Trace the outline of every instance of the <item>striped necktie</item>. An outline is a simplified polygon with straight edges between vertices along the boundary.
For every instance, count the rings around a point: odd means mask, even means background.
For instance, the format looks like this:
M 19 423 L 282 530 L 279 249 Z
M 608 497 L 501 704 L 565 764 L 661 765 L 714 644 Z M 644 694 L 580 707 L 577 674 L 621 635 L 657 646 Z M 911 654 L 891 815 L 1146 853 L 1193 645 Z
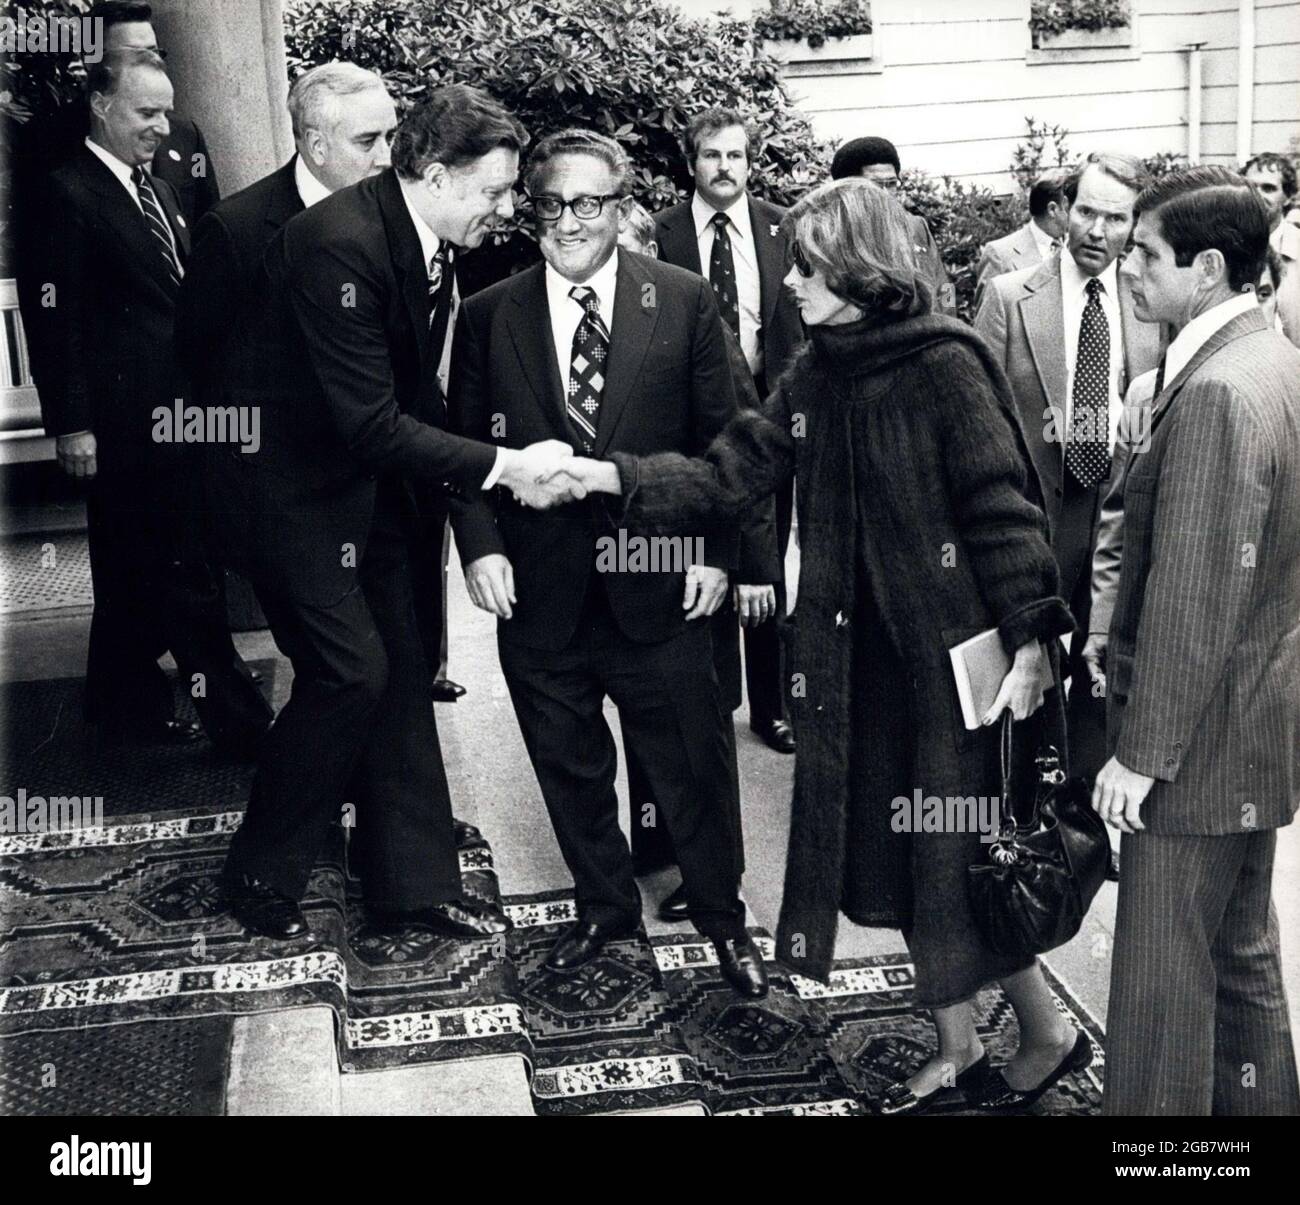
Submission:
M 179 286 L 183 273 L 173 245 L 168 225 L 147 174 L 140 165 L 132 169 L 131 177 L 151 232 L 160 245 L 160 251 L 166 263 L 174 285 Z
M 574 286 L 569 291 L 569 296 L 583 308 L 584 313 L 575 332 L 572 346 L 571 365 L 566 402 L 567 414 L 585 452 L 592 453 L 596 436 L 606 363 L 609 350 L 609 336 L 600 312 L 599 299 L 594 289 L 586 286 Z
M 428 294 L 430 307 L 428 333 L 429 349 L 435 363 L 440 362 L 451 314 L 455 277 L 455 247 L 444 239 L 428 263 Z

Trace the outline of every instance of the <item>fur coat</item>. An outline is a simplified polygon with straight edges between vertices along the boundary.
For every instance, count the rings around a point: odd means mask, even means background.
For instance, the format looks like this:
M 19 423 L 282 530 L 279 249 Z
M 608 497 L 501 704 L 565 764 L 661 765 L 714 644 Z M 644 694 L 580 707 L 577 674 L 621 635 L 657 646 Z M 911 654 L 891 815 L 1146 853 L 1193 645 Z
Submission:
M 978 834 L 897 834 L 890 827 L 891 801 L 899 796 L 999 794 L 996 726 L 969 733 L 963 725 L 947 649 L 995 625 L 1009 653 L 1033 639 L 1048 640 L 1074 627 L 1067 606 L 1057 594 L 1057 574 L 1033 473 L 1006 379 L 977 334 L 956 319 L 927 315 L 811 328 L 809 341 L 757 415 L 737 415 L 701 460 L 678 456 L 616 457 L 624 490 L 621 523 L 646 531 L 691 531 L 707 517 L 739 513 L 794 472 L 802 551 L 796 610 L 786 622 L 792 717 L 798 741 L 787 871 L 776 949 L 780 960 L 820 979 L 829 977 L 839 913 L 858 923 L 902 928 L 917 966 L 917 1001 L 933 1008 L 966 999 L 983 985 L 1025 966 L 1000 960 L 978 939 L 965 899 L 965 866 L 984 857 Z

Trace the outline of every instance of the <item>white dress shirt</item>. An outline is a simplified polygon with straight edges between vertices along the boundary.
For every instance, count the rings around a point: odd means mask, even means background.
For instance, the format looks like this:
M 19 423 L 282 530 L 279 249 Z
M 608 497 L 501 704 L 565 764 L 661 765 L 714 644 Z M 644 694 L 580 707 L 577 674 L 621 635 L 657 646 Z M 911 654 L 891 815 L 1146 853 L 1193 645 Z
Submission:
M 748 366 L 756 376 L 762 372 L 763 358 L 761 335 L 762 312 L 761 287 L 756 246 L 753 234 L 747 193 L 742 193 L 729 209 L 722 211 L 714 210 L 696 191 L 690 205 L 696 233 L 702 273 L 707 280 L 715 236 L 712 220 L 715 212 L 725 212 L 729 221 L 728 233 L 731 244 L 735 269 L 740 327 L 739 338 Z
M 1087 299 L 1086 286 L 1090 277 L 1083 273 L 1067 249 L 1060 256 L 1060 272 L 1062 285 L 1064 345 L 1066 364 L 1065 424 L 1066 438 L 1061 441 L 1062 455 L 1073 423 L 1073 386 L 1081 323 Z M 1108 445 L 1113 451 L 1122 405 L 1120 385 L 1124 371 L 1123 333 L 1119 306 L 1117 261 L 1113 261 L 1097 278 L 1102 283 L 1100 302 L 1109 327 L 1108 420 Z
M 325 185 L 310 171 L 301 155 L 295 155 L 294 179 L 296 190 L 305 208 L 309 208 L 330 195 L 332 191 Z
M 1045 262 L 1050 259 L 1061 247 L 1061 242 L 1042 229 L 1032 217 L 1028 224 L 1041 260 Z
M 1212 335 L 1238 315 L 1258 307 L 1254 292 L 1237 295 L 1210 308 L 1190 321 L 1168 346 L 1165 355 L 1165 368 L 1164 385 L 1170 384 Z
M 133 168 L 100 145 L 88 137 L 84 140 L 86 146 L 99 160 L 105 164 L 126 190 L 143 215 L 144 208 L 132 177 Z M 167 236 L 172 248 L 173 255 L 179 265 L 179 260 L 174 235 L 168 222 Z M 147 174 L 152 175 L 148 166 L 142 168 Z
M 544 270 L 547 301 L 557 365 L 562 388 L 567 388 L 570 375 L 573 339 L 584 314 L 584 308 L 568 294 L 575 284 L 562 276 L 548 263 Z M 589 278 L 581 284 L 595 290 L 603 322 L 612 339 L 615 295 L 617 286 L 618 254 L 617 248 L 606 262 Z
M 448 396 L 452 342 L 455 324 L 460 306 L 459 284 L 453 274 L 453 288 L 447 325 L 437 375 L 444 397 Z M 428 225 L 412 205 L 405 189 L 399 187 L 404 203 L 414 226 L 421 249 L 422 259 L 427 274 L 428 268 L 441 245 L 441 239 Z M 494 465 L 482 485 L 482 489 L 491 489 L 497 482 L 503 466 L 503 449 L 498 448 Z

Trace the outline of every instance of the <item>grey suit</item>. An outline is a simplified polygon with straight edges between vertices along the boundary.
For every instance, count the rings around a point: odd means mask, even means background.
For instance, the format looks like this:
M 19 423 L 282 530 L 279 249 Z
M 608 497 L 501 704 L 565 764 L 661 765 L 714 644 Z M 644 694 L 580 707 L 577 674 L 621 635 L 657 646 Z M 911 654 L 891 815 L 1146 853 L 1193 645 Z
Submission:
M 1275 829 L 1291 822 L 1300 790 L 1300 622 L 1300 355 L 1253 310 L 1233 318 L 1207 341 L 1154 401 L 1149 450 L 1129 456 L 1123 470 L 1123 564 L 1108 645 L 1108 728 L 1115 755 L 1124 766 L 1157 779 L 1141 811 L 1146 831 L 1124 837 L 1108 1023 L 1109 1055 L 1104 1111 L 1111 1114 L 1290 1114 L 1300 1112 L 1300 1096 L 1279 962 L 1277 924 L 1270 898 Z
M 1072 680 L 1068 717 L 1073 770 L 1086 778 L 1098 772 L 1104 756 L 1104 710 L 1102 701 L 1091 694 L 1089 678 L 1080 656 L 1090 626 L 1091 564 L 1101 500 L 1109 483 L 1085 490 L 1065 470 L 1067 395 L 1066 337 L 1078 340 L 1078 331 L 1065 334 L 1060 255 L 1044 263 L 990 279 L 974 326 L 990 344 L 1011 383 L 1028 447 L 1040 480 L 1052 548 L 1060 568 L 1061 594 L 1069 603 L 1078 626 L 1067 671 Z M 1156 366 L 1160 352 L 1160 329 L 1136 319 L 1129 285 L 1121 273 L 1117 288 L 1125 376 L 1119 384 L 1121 397 L 1129 380 Z
M 987 282 L 996 277 L 1042 263 L 1043 259 L 1030 221 L 1009 234 L 986 243 L 981 250 L 977 271 L 976 310 L 982 304 L 983 296 Z

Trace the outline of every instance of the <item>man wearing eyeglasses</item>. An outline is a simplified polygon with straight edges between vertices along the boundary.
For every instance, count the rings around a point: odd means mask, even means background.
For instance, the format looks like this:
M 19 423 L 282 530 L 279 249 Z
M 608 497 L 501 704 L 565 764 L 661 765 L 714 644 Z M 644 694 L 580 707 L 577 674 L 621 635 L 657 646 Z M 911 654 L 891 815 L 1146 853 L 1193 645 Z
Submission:
M 615 745 L 602 711 L 606 697 L 618 705 L 624 735 L 637 749 L 681 867 L 691 921 L 714 943 L 722 973 L 740 994 L 756 998 L 768 990 L 762 959 L 745 930 L 728 746 L 707 618 L 722 604 L 738 545 L 734 527 L 722 526 L 666 541 L 652 554 L 619 531 L 605 504 L 580 496 L 540 515 L 497 490 L 458 501 L 451 517 L 471 599 L 497 617 L 500 661 L 557 839 L 575 883 L 576 921 L 548 956 L 549 969 L 568 974 L 594 959 L 606 943 L 635 933 L 642 907 L 627 841 L 618 825 Z M 616 248 L 629 206 L 630 164 L 616 141 L 576 128 L 548 136 L 534 150 L 525 179 L 544 262 L 466 300 L 455 335 L 450 405 L 453 427 L 464 435 L 513 448 L 560 438 L 581 454 L 676 452 L 699 456 L 738 408 L 717 305 L 701 277 Z

